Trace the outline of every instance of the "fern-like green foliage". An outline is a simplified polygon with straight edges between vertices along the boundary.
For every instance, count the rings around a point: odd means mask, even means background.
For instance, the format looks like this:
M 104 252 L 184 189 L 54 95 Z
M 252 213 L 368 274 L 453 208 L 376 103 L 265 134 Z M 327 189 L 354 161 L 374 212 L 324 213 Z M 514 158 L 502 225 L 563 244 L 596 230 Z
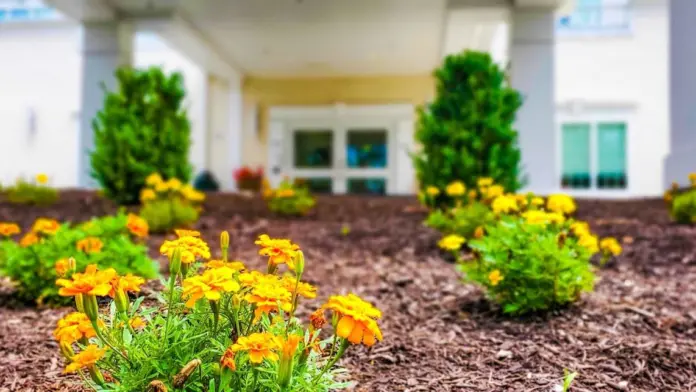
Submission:
M 91 154 L 92 177 L 98 182 L 107 197 L 122 205 L 138 204 L 140 190 L 145 186 L 145 178 L 152 173 L 160 173 L 165 179 L 177 178 L 186 183 L 190 180 L 192 169 L 188 160 L 190 145 L 190 125 L 183 103 L 185 96 L 183 77 L 178 72 L 167 76 L 160 68 L 153 67 L 143 70 L 122 67 L 116 73 L 119 86 L 118 91 L 106 91 L 104 106 L 93 121 L 95 146 Z
M 671 208 L 671 215 L 673 220 L 681 224 L 691 224 L 696 223 L 696 189 L 691 189 L 675 196 Z
M 433 102 L 419 109 L 419 119 L 415 137 L 422 150 L 412 155 L 421 189 L 431 186 L 443 189 L 452 181 L 460 180 L 470 189 L 475 189 L 478 178 L 491 177 L 496 184 L 502 185 L 507 192 L 516 192 L 522 185 L 520 178 L 520 153 L 517 143 L 517 133 L 513 126 L 516 112 L 522 103 L 521 95 L 506 84 L 506 73 L 492 60 L 489 54 L 475 51 L 466 51 L 462 53 L 448 56 L 441 67 L 435 71 L 436 85 L 436 97 Z M 447 203 L 447 195 L 441 194 L 437 204 Z

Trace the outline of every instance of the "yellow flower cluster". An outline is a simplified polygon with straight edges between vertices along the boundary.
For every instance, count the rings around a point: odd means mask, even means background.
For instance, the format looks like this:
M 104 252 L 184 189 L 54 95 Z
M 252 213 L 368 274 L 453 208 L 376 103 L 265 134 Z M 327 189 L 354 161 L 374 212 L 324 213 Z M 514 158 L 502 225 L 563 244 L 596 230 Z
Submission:
M 38 218 L 31 227 L 30 231 L 21 238 L 19 242 L 20 246 L 27 247 L 38 243 L 45 237 L 53 235 L 60 229 L 60 224 L 56 220 L 45 218 Z M 4 224 L 0 224 L 0 236 L 4 234 L 7 236 L 19 233 L 19 228 L 16 224 L 10 223 L 6 223 Z
M 127 215 L 127 222 L 126 226 L 130 233 L 137 237 L 142 238 L 147 237 L 149 232 L 149 226 L 146 220 L 132 213 Z
M 151 173 L 145 180 L 145 187 L 141 190 L 140 199 L 142 203 L 160 199 L 168 199 L 171 197 L 179 197 L 193 204 L 199 204 L 205 200 L 205 194 L 195 189 L 189 184 L 183 184 L 178 178 L 171 178 L 165 181 L 159 173 Z
M 181 253 L 181 262 L 185 264 L 189 264 L 194 262 L 198 259 L 209 259 L 211 255 L 209 247 L 205 241 L 197 237 L 189 235 L 184 235 L 175 240 L 168 240 L 163 243 L 160 248 L 160 253 L 171 259 L 175 250 L 179 249 Z
M 103 247 L 103 242 L 99 238 L 95 237 L 88 237 L 78 241 L 76 245 L 77 250 L 87 253 L 97 253 L 101 251 Z
M 465 238 L 456 234 L 451 234 L 444 237 L 438 242 L 438 246 L 442 249 L 449 251 L 458 251 L 466 241 Z

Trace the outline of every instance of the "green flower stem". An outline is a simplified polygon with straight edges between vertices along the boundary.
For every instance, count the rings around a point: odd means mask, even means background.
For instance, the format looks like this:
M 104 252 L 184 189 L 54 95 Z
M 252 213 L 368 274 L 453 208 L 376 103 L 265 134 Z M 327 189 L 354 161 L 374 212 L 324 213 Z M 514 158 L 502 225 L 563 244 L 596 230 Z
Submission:
M 312 385 L 316 382 L 332 367 L 336 364 L 338 360 L 342 357 L 350 343 L 347 339 L 343 339 L 339 349 L 335 356 L 327 363 L 319 374 L 312 380 Z
M 99 327 L 97 321 L 93 321 L 92 323 L 95 333 L 100 340 L 107 346 L 122 357 L 129 365 L 133 365 L 129 358 L 119 349 L 112 343 L 108 340 Z
M 256 392 L 256 387 L 258 379 L 258 374 L 259 372 L 255 365 L 252 368 L 253 375 L 253 379 L 250 391 L 254 392 L 255 390 Z
M 167 308 L 167 316 L 165 320 L 165 325 L 163 337 L 162 347 L 165 347 L 166 340 L 168 335 L 168 331 L 172 309 L 174 293 L 174 288 L 176 280 L 177 274 L 170 274 L 169 283 L 169 294 Z

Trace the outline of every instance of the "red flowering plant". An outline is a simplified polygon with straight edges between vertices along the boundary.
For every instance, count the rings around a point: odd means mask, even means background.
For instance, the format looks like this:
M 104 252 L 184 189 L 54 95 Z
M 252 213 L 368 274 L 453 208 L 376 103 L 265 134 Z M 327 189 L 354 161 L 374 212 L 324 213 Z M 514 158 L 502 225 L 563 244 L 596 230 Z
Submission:
M 237 184 L 239 190 L 247 190 L 257 192 L 261 189 L 261 185 L 264 177 L 264 171 L 263 167 L 258 166 L 255 170 L 248 166 L 243 166 L 233 171 L 233 176 Z

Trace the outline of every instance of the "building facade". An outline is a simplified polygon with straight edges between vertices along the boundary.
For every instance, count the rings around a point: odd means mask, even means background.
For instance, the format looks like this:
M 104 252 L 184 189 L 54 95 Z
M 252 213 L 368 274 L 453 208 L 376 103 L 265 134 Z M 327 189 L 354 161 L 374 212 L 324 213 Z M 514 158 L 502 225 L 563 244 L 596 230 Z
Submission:
M 110 81 L 113 69 L 121 64 L 160 65 L 185 73 L 193 134 L 192 161 L 197 170 L 210 169 L 227 189 L 233 189 L 232 170 L 243 164 L 263 166 L 274 184 L 284 176 L 303 178 L 318 192 L 412 194 L 417 187 L 408 152 L 413 151 L 414 108 L 433 98 L 434 83 L 430 74 L 444 55 L 468 48 L 490 51 L 501 64 L 510 64 L 511 82 L 526 98 L 517 123 L 530 190 L 542 193 L 561 191 L 594 197 L 658 196 L 668 181 L 663 162 L 671 151 L 668 0 L 613 1 L 579 0 L 564 10 L 562 1 L 510 1 L 439 0 L 426 4 L 418 0 L 371 2 L 347 8 L 342 2 L 287 1 L 279 2 L 235 0 L 212 11 L 199 2 L 155 2 L 156 11 L 139 9 L 125 1 L 92 2 L 54 0 L 49 3 L 71 19 L 36 22 L 0 23 L 0 48 L 14 60 L 0 64 L 1 86 L 0 101 L 5 114 L 0 139 L 0 153 L 18 163 L 0 166 L 0 182 L 12 181 L 16 176 L 46 171 L 61 186 L 89 186 L 86 150 L 90 145 L 89 121 L 102 103 L 97 81 Z

